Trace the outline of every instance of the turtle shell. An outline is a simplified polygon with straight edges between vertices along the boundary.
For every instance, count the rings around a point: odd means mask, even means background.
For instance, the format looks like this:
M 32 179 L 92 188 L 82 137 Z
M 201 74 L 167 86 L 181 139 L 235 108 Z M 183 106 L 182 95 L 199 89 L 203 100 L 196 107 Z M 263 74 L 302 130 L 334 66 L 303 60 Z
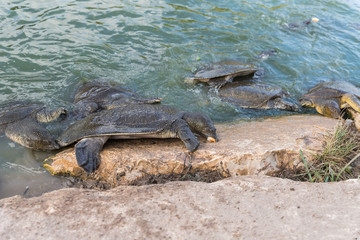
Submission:
M 16 102 L 12 102 L 1 104 L 0 107 L 0 125 L 3 125 L 18 121 L 27 117 L 43 108 L 44 108 L 43 104 L 35 102 L 25 101 L 14 101 Z
M 162 105 L 152 105 L 145 104 L 141 105 L 125 105 L 92 114 L 83 119 L 76 122 L 72 125 L 58 138 L 58 142 L 63 146 L 70 144 L 86 137 L 103 136 L 107 135 L 116 136 L 128 136 L 136 138 L 136 135 L 152 134 L 155 135 L 166 129 L 177 119 L 181 116 L 177 110 L 171 107 Z
M 136 101 L 137 99 L 141 99 L 137 94 L 123 87 L 106 82 L 94 81 L 96 82 L 90 82 L 86 83 L 79 87 L 75 94 L 74 99 L 74 103 L 77 104 L 85 102 L 96 102 L 102 105 L 111 104 L 115 101 L 123 101 L 124 103 L 131 100 Z
M 260 108 L 266 105 L 269 100 L 277 98 L 281 98 L 289 96 L 287 92 L 280 88 L 270 85 L 259 83 L 241 81 L 227 85 L 219 90 L 219 94 L 221 98 L 225 100 L 236 104 L 237 106 L 245 108 Z
M 360 97 L 360 89 L 348 82 L 342 81 L 331 81 L 327 82 L 321 82 L 311 89 L 303 96 L 313 99 L 334 99 L 338 98 L 342 96 L 346 93 L 349 93 L 354 95 L 358 97 Z
M 194 75 L 192 79 L 200 81 L 215 78 L 225 77 L 229 75 L 246 76 L 253 74 L 258 70 L 257 67 L 251 64 L 239 62 L 231 61 L 225 61 L 223 62 L 213 63 L 202 67 L 195 71 Z

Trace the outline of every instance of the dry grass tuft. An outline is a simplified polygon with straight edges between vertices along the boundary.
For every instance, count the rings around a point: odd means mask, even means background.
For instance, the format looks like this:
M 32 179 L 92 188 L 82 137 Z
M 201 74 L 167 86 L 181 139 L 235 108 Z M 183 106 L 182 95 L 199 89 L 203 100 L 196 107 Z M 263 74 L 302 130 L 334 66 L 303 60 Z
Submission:
M 326 134 L 324 137 L 324 149 L 319 153 L 312 156 L 310 160 L 307 160 L 303 155 L 300 149 L 300 153 L 303 164 L 303 166 L 298 166 L 292 170 L 286 169 L 286 174 L 282 173 L 278 174 L 278 176 L 284 177 L 299 181 L 322 182 L 334 182 L 358 177 L 354 174 L 352 165 L 360 156 L 360 134 L 358 130 L 355 130 L 342 122 L 339 122 L 335 130 Z

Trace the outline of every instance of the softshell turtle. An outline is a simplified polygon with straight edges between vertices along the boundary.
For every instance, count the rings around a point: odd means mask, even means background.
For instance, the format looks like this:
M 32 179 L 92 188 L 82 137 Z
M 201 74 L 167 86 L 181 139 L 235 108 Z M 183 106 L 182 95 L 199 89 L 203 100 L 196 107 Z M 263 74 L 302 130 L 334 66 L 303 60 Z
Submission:
M 82 118 L 86 116 L 91 113 L 104 109 L 108 109 L 122 105 L 131 104 L 151 104 L 160 102 L 162 100 L 159 98 L 152 98 L 148 99 L 140 97 L 139 95 L 119 85 L 107 82 L 101 81 L 94 81 L 85 83 L 78 88 L 75 94 L 74 99 L 75 108 L 74 112 L 76 113 L 77 119 Z
M 212 63 L 208 65 L 203 66 L 196 70 L 193 76 L 185 80 L 187 82 L 203 82 L 208 83 L 211 87 L 220 88 L 226 84 L 232 82 L 234 78 L 239 77 L 252 76 L 260 69 L 255 66 L 251 64 L 233 61 L 224 61 L 222 62 Z
M 42 103 L 27 101 L 16 101 L 9 103 L 0 104 L 0 129 L 2 133 L 4 132 L 7 137 L 13 141 L 18 143 L 23 146 L 37 150 L 51 150 L 58 149 L 59 145 L 55 141 L 55 137 L 44 127 L 39 123 L 47 123 L 56 120 L 62 115 L 66 114 L 66 110 L 62 107 L 51 110 L 47 109 Z
M 265 50 L 263 51 L 259 54 L 258 54 L 256 58 L 258 59 L 265 60 L 269 58 L 269 56 L 272 56 L 277 55 L 278 51 L 274 49 L 268 49 L 270 50 Z
M 184 143 L 187 149 L 191 152 L 195 151 L 200 143 L 193 133 L 193 131 L 207 137 L 208 141 L 212 142 L 217 140 L 216 130 L 211 120 L 208 116 L 199 113 L 181 112 L 169 106 L 159 105 L 139 104 L 141 105 L 125 105 L 91 114 L 85 118 L 76 122 L 72 125 L 59 137 L 57 141 L 60 146 L 66 146 L 78 141 L 75 147 L 76 158 L 79 166 L 89 173 L 96 170 L 100 163 L 100 153 L 104 144 L 109 138 L 122 139 L 155 138 L 180 138 Z
M 232 103 L 240 107 L 247 108 L 274 109 L 279 109 L 291 111 L 298 111 L 298 107 L 296 104 L 286 100 L 285 98 L 290 96 L 288 92 L 278 87 L 253 81 L 239 81 L 227 85 L 222 88 L 218 91 L 219 96 L 224 100 Z
M 316 22 L 315 23 L 319 21 L 319 19 L 315 17 L 310 18 L 312 19 L 308 19 L 301 22 L 294 22 L 287 24 L 288 28 L 293 29 L 301 28 L 306 26 L 312 23 L 312 22 Z
M 337 118 L 341 117 L 341 109 L 351 108 L 357 112 L 360 112 L 360 102 L 359 98 L 360 94 L 360 89 L 348 82 L 342 81 L 330 81 L 328 82 L 322 82 L 318 84 L 307 93 L 300 99 L 300 102 L 303 107 L 315 107 L 317 112 L 328 117 Z

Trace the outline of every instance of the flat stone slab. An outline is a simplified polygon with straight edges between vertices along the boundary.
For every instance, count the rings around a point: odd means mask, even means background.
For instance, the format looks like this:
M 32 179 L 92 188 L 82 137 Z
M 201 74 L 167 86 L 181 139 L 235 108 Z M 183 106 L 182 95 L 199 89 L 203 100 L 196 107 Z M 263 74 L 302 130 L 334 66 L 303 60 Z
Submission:
M 148 239 L 302 239 L 360 239 L 360 179 L 334 183 L 306 183 L 264 176 L 239 176 L 212 183 L 194 182 L 173 182 L 165 184 L 138 186 L 121 186 L 105 191 L 86 189 L 62 189 L 29 199 L 18 196 L 0 200 L 0 239 Z
M 271 118 L 261 121 L 243 122 L 216 125 L 217 130 L 220 141 L 215 143 L 208 143 L 202 138 L 200 148 L 193 154 L 186 153 L 186 148 L 180 140 L 174 139 L 113 140 L 106 144 L 104 149 L 101 153 L 101 163 L 99 169 L 93 174 L 88 175 L 77 164 L 73 146 L 46 160 L 44 167 L 55 175 L 61 175 L 74 176 L 80 179 L 106 185 L 106 188 L 121 185 L 137 185 L 162 182 L 164 180 L 189 179 L 208 182 L 232 176 L 255 174 L 264 175 L 269 175 L 283 166 L 290 168 L 301 161 L 300 150 L 302 150 L 306 156 L 322 149 L 323 135 L 334 129 L 338 121 L 333 119 L 315 115 L 295 115 L 276 118 Z

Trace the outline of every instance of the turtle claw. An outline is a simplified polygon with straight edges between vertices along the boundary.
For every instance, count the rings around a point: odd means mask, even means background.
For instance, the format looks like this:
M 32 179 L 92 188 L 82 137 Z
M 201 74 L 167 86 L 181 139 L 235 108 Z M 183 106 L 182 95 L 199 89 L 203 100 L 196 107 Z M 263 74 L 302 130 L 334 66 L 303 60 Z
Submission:
M 100 163 L 100 150 L 98 151 L 97 152 L 95 148 L 94 150 L 94 144 L 91 144 L 94 142 L 87 140 L 89 139 L 84 139 L 82 140 L 76 144 L 75 149 L 76 157 L 78 165 L 84 169 L 87 173 L 91 173 L 93 172 L 99 167 Z
M 190 153 L 196 151 L 200 144 L 200 142 L 195 138 L 190 138 L 188 139 L 187 139 L 183 142 L 185 142 L 186 149 L 187 148 Z

